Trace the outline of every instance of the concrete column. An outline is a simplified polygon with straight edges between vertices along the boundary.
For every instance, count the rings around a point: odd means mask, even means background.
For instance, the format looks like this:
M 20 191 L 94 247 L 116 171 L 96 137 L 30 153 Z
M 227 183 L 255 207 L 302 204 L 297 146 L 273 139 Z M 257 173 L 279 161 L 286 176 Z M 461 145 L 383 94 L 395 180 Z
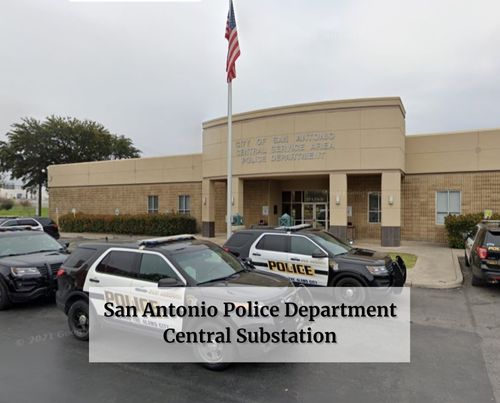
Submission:
M 205 237 L 215 237 L 215 182 L 211 180 L 205 180 L 205 178 L 202 182 L 202 235 Z
M 382 172 L 381 189 L 381 246 L 400 246 L 401 236 L 401 173 L 398 171 L 394 172 Z
M 329 231 L 340 239 L 346 241 L 347 239 L 347 176 L 345 173 L 341 174 L 337 174 L 330 174 L 329 183 L 330 181 L 330 224 Z

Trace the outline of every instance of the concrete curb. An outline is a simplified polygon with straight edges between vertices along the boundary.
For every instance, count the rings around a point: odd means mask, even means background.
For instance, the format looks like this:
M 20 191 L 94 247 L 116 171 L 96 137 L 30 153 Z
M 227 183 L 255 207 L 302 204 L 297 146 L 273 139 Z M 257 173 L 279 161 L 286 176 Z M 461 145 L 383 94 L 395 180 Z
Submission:
M 450 249 L 451 257 L 453 262 L 454 274 L 454 280 L 447 281 L 433 282 L 419 281 L 407 282 L 406 286 L 418 288 L 441 289 L 452 289 L 461 287 L 463 283 L 463 276 L 458 259 L 461 254 L 463 254 L 463 250 L 455 249 Z

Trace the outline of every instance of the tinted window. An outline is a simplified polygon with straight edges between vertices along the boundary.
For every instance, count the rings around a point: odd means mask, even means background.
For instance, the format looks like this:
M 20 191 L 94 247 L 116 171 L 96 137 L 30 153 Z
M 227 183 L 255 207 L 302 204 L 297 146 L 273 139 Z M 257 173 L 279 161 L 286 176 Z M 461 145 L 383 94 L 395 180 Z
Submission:
M 231 236 L 231 237 L 227 243 L 228 246 L 240 247 L 252 241 L 253 235 L 248 233 L 236 233 Z
M 330 234 L 326 232 L 318 232 L 311 236 L 321 247 L 325 249 L 330 253 L 334 255 L 343 254 L 349 252 L 352 248 L 348 245 L 338 239 Z
M 258 243 L 256 247 L 258 249 L 271 251 L 278 252 L 287 252 L 287 236 L 279 235 L 264 235 Z
M 486 247 L 493 246 L 500 246 L 500 232 L 493 232 L 487 231 L 486 234 L 484 242 L 484 244 Z
M 97 272 L 127 277 L 137 277 L 137 261 L 139 257 L 139 254 L 134 252 L 116 251 L 111 251 L 103 261 L 101 261 L 97 268 Z
M 95 249 L 79 248 L 78 247 L 62 265 L 68 268 L 79 268 L 93 256 L 96 251 Z
M 38 226 L 38 223 L 35 221 L 31 219 L 20 219 L 16 221 L 18 221 L 18 225 L 25 226 Z
M 291 236 L 291 243 L 290 252 L 296 254 L 311 256 L 315 250 L 320 249 L 308 239 L 304 237 L 298 236 Z
M 177 275 L 166 261 L 160 256 L 153 254 L 143 254 L 141 260 L 140 268 L 139 273 L 139 278 L 146 281 L 157 282 L 161 279 L 166 278 L 170 278 L 179 279 Z
M 11 227 L 19 225 L 17 220 L 9 220 L 3 223 L 2 224 L 3 227 Z

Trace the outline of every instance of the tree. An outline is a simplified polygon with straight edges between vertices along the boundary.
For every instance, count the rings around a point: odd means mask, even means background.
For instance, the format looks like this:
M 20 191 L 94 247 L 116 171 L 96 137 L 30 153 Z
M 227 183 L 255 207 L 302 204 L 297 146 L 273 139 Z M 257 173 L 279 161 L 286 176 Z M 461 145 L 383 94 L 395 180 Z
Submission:
M 79 120 L 74 118 L 51 116 L 42 121 L 32 118 L 23 118 L 20 123 L 14 123 L 7 135 L 7 141 L 0 141 L 0 172 L 10 172 L 11 178 L 22 180 L 24 189 L 34 190 L 38 187 L 39 193 L 39 213 L 41 210 L 41 187 L 47 185 L 47 169 L 48 165 L 119 159 L 140 157 L 140 150 L 134 147 L 132 141 L 128 138 L 110 133 L 102 124 L 88 120 Z

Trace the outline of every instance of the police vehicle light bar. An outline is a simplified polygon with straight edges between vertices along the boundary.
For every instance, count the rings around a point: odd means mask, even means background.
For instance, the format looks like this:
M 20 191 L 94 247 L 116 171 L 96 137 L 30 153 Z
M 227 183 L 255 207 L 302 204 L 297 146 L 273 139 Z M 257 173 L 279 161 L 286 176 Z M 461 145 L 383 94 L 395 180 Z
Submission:
M 179 235 L 164 237 L 149 239 L 139 241 L 139 245 L 145 247 L 152 247 L 179 241 L 189 240 L 193 240 L 197 239 L 192 235 L 188 234 L 181 234 L 183 235 Z
M 300 225 L 288 226 L 284 226 L 276 227 L 275 229 L 279 230 L 294 231 L 298 231 L 302 229 L 311 228 L 312 228 L 312 224 L 298 224 Z

